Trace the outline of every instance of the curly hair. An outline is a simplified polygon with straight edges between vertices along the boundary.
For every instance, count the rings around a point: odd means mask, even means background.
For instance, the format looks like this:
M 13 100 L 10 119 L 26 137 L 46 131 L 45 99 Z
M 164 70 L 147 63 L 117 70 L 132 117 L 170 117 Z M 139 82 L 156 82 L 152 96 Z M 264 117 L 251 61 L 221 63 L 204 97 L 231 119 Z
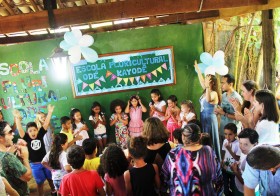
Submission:
M 142 136 L 146 137 L 148 141 L 147 140 L 147 145 L 151 145 L 159 143 L 163 143 L 167 142 L 169 137 L 169 133 L 166 128 L 163 124 L 160 119 L 153 117 L 149 117 L 151 118 L 146 119 L 143 126 L 143 131 Z
M 103 167 L 103 171 L 108 174 L 111 178 L 115 178 L 122 175 L 128 168 L 129 164 L 122 149 L 115 144 L 109 144 L 109 145 L 105 151 L 101 158 L 101 162 Z
M 115 108 L 118 106 L 120 106 L 122 109 L 123 112 L 125 108 L 125 102 L 119 99 L 116 99 L 112 101 L 110 105 L 110 109 L 112 113 L 115 113 Z
M 51 150 L 49 156 L 49 165 L 54 169 L 61 169 L 60 165 L 59 158 L 60 155 L 63 150 L 62 146 L 60 145 L 64 145 L 67 141 L 67 135 L 63 134 L 64 133 L 60 133 L 54 137 L 53 143 L 51 147 Z
M 138 137 L 131 138 L 128 142 L 128 150 L 132 157 L 136 159 L 144 158 L 147 152 L 147 138 L 146 138 L 142 136 L 138 136 Z

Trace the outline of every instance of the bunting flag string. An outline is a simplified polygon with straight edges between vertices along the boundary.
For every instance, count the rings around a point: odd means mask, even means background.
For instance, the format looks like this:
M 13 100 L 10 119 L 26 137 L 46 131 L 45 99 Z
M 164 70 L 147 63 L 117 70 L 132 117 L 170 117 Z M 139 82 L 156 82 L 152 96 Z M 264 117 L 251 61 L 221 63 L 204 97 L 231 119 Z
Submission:
M 110 76 L 111 74 L 112 76 L 112 72 L 111 72 L 107 70 L 106 74 L 106 78 Z
M 96 85 L 101 86 L 100 81 L 98 79 L 95 83 Z
M 135 79 L 138 84 L 140 82 L 140 78 L 144 83 L 146 81 L 146 77 L 150 80 L 152 80 L 152 76 L 153 74 L 156 78 L 158 76 L 158 72 L 162 74 L 162 68 L 166 70 L 168 70 L 166 63 L 164 63 L 154 70 L 149 73 L 145 74 L 146 75 L 137 76 L 126 78 L 117 77 L 116 75 L 111 72 L 112 71 L 107 70 L 106 73 L 105 77 L 107 78 L 110 76 L 111 76 L 110 81 L 117 79 L 117 84 L 118 84 L 123 80 L 125 84 L 126 86 L 129 80 L 133 85 Z M 82 89 L 85 89 L 88 85 L 93 91 L 95 85 L 102 86 L 101 83 L 101 82 L 105 82 L 106 84 L 106 81 L 103 75 L 97 80 L 94 83 L 88 84 L 84 82 L 80 79 L 77 79 L 77 83 L 80 84 L 82 83 Z
M 83 81 L 82 90 L 84 90 L 88 85 L 88 84 L 84 82 Z
M 122 78 L 118 77 L 117 78 L 117 84 L 119 84 L 122 80 Z
M 142 75 L 141 78 L 144 83 L 146 79 L 146 75 Z
M 132 85 L 134 81 L 134 77 L 130 77 L 129 79 L 131 83 Z
M 90 84 L 89 83 L 89 87 L 93 90 L 94 90 L 94 83 Z
M 128 82 L 128 78 L 123 78 L 123 80 L 125 83 L 126 86 Z

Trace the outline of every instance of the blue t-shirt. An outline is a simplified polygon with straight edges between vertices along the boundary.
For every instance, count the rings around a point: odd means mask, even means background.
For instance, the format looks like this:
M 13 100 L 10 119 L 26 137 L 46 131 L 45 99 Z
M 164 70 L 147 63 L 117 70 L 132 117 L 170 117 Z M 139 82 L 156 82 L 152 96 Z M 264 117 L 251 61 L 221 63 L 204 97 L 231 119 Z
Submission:
M 222 99 L 221 106 L 224 112 L 228 113 L 229 114 L 234 114 L 234 109 L 231 103 L 229 102 L 227 93 L 226 92 L 222 94 Z M 238 126 L 239 121 L 234 120 L 223 115 L 221 115 L 221 119 L 220 123 L 219 134 L 222 135 L 224 134 L 224 126 L 229 123 L 233 123 L 237 125 L 238 127 L 242 127 L 240 126 L 242 125 Z M 235 91 L 233 91 L 230 96 L 230 98 L 233 98 L 238 100 L 241 105 L 242 103 L 242 99 L 240 95 Z
M 244 181 L 244 185 L 251 189 L 255 189 L 259 183 L 260 192 L 260 195 L 267 196 L 279 196 L 280 186 L 280 168 L 277 169 L 275 174 L 268 170 L 258 170 L 251 167 L 246 162 L 245 170 L 243 174 L 242 173 L 242 177 Z

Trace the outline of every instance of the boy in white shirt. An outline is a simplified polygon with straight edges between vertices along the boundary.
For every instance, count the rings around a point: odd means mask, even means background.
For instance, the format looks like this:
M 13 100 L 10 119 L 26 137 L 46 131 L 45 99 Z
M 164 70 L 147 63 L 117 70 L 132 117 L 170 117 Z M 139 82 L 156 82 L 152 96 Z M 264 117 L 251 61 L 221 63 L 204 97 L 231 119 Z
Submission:
M 232 195 L 234 191 L 235 187 L 235 176 L 230 166 L 234 163 L 238 161 L 239 161 L 241 153 L 238 140 L 236 139 L 237 133 L 237 126 L 233 123 L 228 123 L 224 128 L 224 134 L 225 138 L 223 142 L 222 151 L 222 167 L 224 183 L 224 193 L 226 196 L 228 195 Z

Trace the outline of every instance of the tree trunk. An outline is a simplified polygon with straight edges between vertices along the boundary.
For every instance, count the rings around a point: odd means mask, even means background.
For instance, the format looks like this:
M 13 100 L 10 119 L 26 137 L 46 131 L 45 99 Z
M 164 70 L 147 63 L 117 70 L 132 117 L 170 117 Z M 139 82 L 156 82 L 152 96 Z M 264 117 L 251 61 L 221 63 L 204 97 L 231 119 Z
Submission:
M 239 30 L 236 32 L 238 35 L 236 49 L 235 63 L 234 68 L 234 72 L 235 82 L 236 80 L 234 88 L 238 91 L 237 88 L 240 88 L 237 85 L 238 81 L 238 77 L 239 56 L 240 52 L 241 40 L 241 36 L 242 38 L 241 33 L 242 29 L 240 27 Z M 242 24 L 241 23 L 241 18 L 242 17 L 238 16 L 238 26 L 239 28 Z
M 275 53 L 274 36 L 273 17 L 272 10 L 264 10 L 266 11 L 262 11 L 262 23 L 263 51 L 263 55 L 264 79 L 264 83 L 268 88 L 274 92 L 275 90 L 276 69 L 274 68 L 276 67 L 275 62 Z

